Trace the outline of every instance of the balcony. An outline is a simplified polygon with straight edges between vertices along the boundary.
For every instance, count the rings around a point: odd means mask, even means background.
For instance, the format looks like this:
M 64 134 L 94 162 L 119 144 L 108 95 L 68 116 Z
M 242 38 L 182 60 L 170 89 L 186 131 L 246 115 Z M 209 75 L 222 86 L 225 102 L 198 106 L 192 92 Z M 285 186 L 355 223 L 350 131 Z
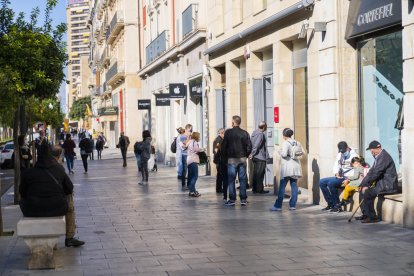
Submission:
M 124 27 L 124 16 L 122 11 L 117 11 L 114 15 L 111 21 L 109 30 L 108 44 L 111 44 L 115 39 L 119 33 Z
M 125 76 L 125 65 L 124 61 L 117 61 L 110 67 L 106 74 L 106 76 L 107 84 L 113 86 L 124 80 Z
M 197 30 L 198 26 L 198 4 L 192 4 L 187 7 L 187 8 L 182 14 L 182 33 L 183 39 L 194 31 Z
M 146 47 L 146 64 L 148 64 L 164 53 L 169 47 L 168 43 L 169 39 L 169 31 L 165 30 L 155 39 Z
M 105 65 L 109 64 L 110 59 L 109 54 L 107 48 L 105 48 L 100 58 L 100 65 L 101 67 L 105 67 Z
M 98 114 L 99 116 L 103 116 L 118 115 L 118 107 L 114 106 L 116 107 L 103 107 L 99 109 L 98 110 Z

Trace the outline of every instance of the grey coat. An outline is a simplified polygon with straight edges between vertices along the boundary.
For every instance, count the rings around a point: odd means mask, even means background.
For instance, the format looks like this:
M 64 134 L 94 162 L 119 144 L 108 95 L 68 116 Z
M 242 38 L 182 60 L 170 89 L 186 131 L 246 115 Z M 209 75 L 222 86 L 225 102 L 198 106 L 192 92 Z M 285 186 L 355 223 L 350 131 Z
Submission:
M 253 159 L 257 159 L 263 161 L 267 161 L 269 158 L 269 154 L 267 149 L 266 142 L 265 134 L 258 130 L 253 131 L 253 132 L 251 136 L 252 150 L 251 155 Z
M 294 144 L 295 139 L 289 138 L 288 139 L 284 141 L 279 151 L 280 157 L 281 155 L 281 160 L 280 177 L 282 178 L 286 177 L 290 177 L 298 179 L 298 178 L 302 177 L 302 171 L 300 161 L 291 158 L 290 155 L 292 155 L 292 144 Z

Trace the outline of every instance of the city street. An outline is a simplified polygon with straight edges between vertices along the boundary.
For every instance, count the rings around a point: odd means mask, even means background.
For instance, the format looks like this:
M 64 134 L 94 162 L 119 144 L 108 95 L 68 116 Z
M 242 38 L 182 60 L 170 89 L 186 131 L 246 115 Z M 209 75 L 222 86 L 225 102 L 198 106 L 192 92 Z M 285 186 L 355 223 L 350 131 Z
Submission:
M 202 196 L 198 198 L 189 198 L 187 192 L 181 192 L 181 183 L 176 179 L 175 168 L 160 166 L 158 173 L 150 173 L 149 185 L 144 186 L 138 185 L 136 164 L 134 158 L 129 158 L 127 168 L 122 168 L 122 159 L 109 159 L 89 162 L 89 172 L 84 175 L 81 160 L 75 162 L 75 174 L 70 176 L 75 186 L 75 208 L 77 224 L 77 237 L 87 243 L 81 248 L 65 248 L 64 237 L 60 238 L 55 256 L 57 266 L 56 270 L 30 271 L 26 269 L 30 251 L 23 240 L 16 237 L 0 237 L 0 275 L 171 275 L 320 275 L 324 274 L 347 275 L 414 275 L 414 231 L 385 223 L 365 225 L 355 221 L 347 223 L 350 213 L 332 214 L 320 212 L 321 207 L 299 203 L 297 211 L 289 211 L 285 202 L 283 212 L 269 212 L 275 198 L 272 193 L 265 195 L 252 195 L 249 190 L 248 206 L 223 206 L 222 197 L 216 194 L 214 177 L 200 176 L 196 186 Z M 21 213 L 18 206 L 12 205 L 12 187 L 3 197 L 3 214 L 5 230 L 14 230 Z

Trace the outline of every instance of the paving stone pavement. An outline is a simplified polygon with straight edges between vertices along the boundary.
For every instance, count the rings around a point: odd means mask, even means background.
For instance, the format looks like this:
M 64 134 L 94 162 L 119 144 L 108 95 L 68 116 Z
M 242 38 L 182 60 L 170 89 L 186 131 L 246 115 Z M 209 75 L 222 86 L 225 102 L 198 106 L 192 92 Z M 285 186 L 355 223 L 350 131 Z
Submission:
M 273 194 L 253 195 L 249 191 L 248 206 L 223 206 L 222 197 L 215 193 L 214 177 L 200 176 L 196 187 L 203 196 L 189 199 L 187 192 L 181 192 L 181 184 L 177 180 L 174 168 L 159 166 L 158 173 L 150 173 L 149 185 L 144 186 L 138 185 L 137 169 L 134 160 L 129 158 L 128 168 L 122 168 L 120 158 L 89 162 L 89 173 L 84 175 L 80 160 L 75 162 L 75 175 L 71 176 L 75 186 L 75 205 L 78 237 L 87 243 L 81 248 L 65 248 L 63 236 L 59 241 L 58 249 L 55 253 L 57 266 L 56 270 L 30 271 L 26 269 L 30 251 L 22 240 L 15 237 L 0 237 L 0 275 L 149 275 L 153 276 L 220 275 L 253 275 L 257 276 L 278 275 L 414 275 L 414 231 L 385 223 L 366 225 L 357 222 L 347 223 L 349 213 L 331 214 L 320 212 L 320 206 L 299 204 L 297 211 L 288 211 L 286 202 L 282 212 L 269 212 L 275 198 Z M 3 203 L 3 215 L 6 228 L 13 230 L 21 214 L 17 206 L 9 205 L 7 199 Z

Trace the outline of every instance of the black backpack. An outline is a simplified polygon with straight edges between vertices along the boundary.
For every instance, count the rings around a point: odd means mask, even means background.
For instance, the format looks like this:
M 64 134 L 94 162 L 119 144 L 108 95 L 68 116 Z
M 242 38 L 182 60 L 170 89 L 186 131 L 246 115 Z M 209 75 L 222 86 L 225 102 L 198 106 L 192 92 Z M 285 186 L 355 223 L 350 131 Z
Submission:
M 93 152 L 93 145 L 91 139 L 87 138 L 86 139 L 85 150 L 88 154 Z
M 176 136 L 171 144 L 170 148 L 172 153 L 176 153 L 177 147 L 177 138 Z
M 134 145 L 134 153 L 138 154 L 142 154 L 142 153 L 144 149 L 144 145 L 143 141 L 139 141 L 141 142 L 136 142 Z

